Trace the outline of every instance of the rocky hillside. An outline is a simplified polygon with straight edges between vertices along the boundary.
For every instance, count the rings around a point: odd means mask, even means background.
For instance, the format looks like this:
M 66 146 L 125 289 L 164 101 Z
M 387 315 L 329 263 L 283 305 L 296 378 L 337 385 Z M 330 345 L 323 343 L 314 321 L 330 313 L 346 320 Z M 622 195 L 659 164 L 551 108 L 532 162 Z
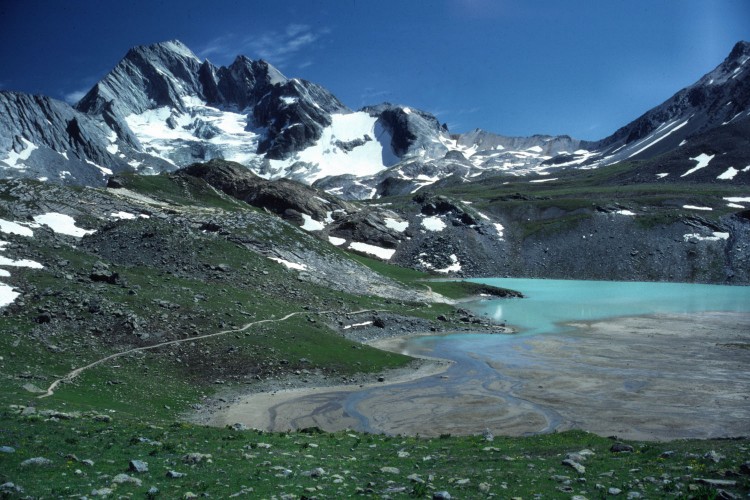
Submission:
M 744 284 L 750 282 L 750 221 L 747 208 L 750 201 L 739 188 L 733 197 L 722 188 L 692 183 L 675 185 L 667 195 L 659 183 L 644 183 L 629 187 L 618 184 L 619 177 L 633 174 L 638 165 L 587 173 L 572 172 L 565 177 L 545 183 L 492 180 L 457 187 L 446 185 L 440 195 L 426 190 L 413 195 L 384 198 L 377 203 L 340 202 L 322 191 L 289 181 L 266 181 L 250 174 L 239 165 L 218 161 L 183 168 L 177 175 L 199 177 L 221 191 L 260 208 L 268 209 L 326 242 L 352 252 L 442 276 L 515 276 L 584 279 L 704 282 Z

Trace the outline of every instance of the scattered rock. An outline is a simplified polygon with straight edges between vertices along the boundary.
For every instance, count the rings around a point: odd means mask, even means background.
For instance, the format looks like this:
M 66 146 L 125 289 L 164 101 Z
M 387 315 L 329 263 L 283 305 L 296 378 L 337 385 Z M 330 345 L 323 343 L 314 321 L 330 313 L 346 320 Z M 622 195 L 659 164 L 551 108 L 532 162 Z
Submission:
M 732 487 L 736 486 L 737 482 L 733 480 L 715 479 L 701 478 L 697 478 L 696 482 L 707 485 L 713 487 Z
M 129 463 L 129 470 L 138 473 L 143 473 L 148 471 L 148 463 L 140 460 L 131 460 Z
M 120 473 L 115 476 L 112 480 L 112 484 L 132 484 L 139 487 L 142 485 L 142 481 L 140 479 L 127 475 L 129 474 Z
M 23 492 L 23 488 L 14 484 L 13 482 L 7 482 L 0 485 L 0 493 L 6 493 L 11 494 L 15 493 L 19 494 Z
M 174 479 L 179 478 L 186 476 L 186 474 L 172 470 L 168 470 L 165 477 Z
M 630 445 L 625 444 L 620 442 L 617 442 L 610 447 L 610 451 L 615 453 L 632 452 L 634 451 L 634 448 Z
M 399 469 L 395 467 L 386 466 L 380 468 L 380 472 L 386 474 L 399 474 L 400 470 Z
M 323 477 L 326 473 L 326 471 L 322 468 L 318 467 L 302 473 L 302 474 L 309 477 L 316 478 Z
M 607 491 L 608 495 L 612 495 L 613 496 L 619 495 L 622 491 L 621 489 L 614 487 L 610 487 Z
M 433 500 L 449 500 L 452 498 L 449 492 L 445 491 L 440 491 L 433 493 L 433 497 L 432 495 Z
M 0 453 L 4 453 L 8 454 L 15 453 L 15 448 L 8 446 L 0 446 Z
M 103 496 L 101 497 L 107 496 L 113 493 L 113 489 L 105 487 L 105 488 L 96 489 L 92 490 L 91 495 L 92 496 Z
M 585 467 L 579 463 L 573 460 L 569 459 L 562 460 L 562 464 L 572 468 L 577 472 L 580 474 L 584 474 L 586 471 Z
M 189 464 L 197 464 L 203 462 L 204 460 L 208 463 L 212 463 L 212 455 L 210 454 L 194 453 L 190 453 L 183 456 L 182 459 L 183 462 Z
M 49 459 L 42 457 L 35 457 L 23 461 L 20 465 L 21 467 L 38 466 L 50 466 L 53 462 Z

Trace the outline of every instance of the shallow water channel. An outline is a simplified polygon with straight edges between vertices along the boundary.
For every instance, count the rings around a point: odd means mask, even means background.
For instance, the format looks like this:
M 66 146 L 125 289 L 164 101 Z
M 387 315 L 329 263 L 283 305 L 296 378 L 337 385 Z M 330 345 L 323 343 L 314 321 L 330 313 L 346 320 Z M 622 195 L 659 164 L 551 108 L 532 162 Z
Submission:
M 512 335 L 465 334 L 412 337 L 402 341 L 400 352 L 452 360 L 453 364 L 443 373 L 404 383 L 363 388 L 359 390 L 328 392 L 324 389 L 270 407 L 272 429 L 317 425 L 330 431 L 350 427 L 362 431 L 431 436 L 447 433 L 474 434 L 489 428 L 494 434 L 521 435 L 579 428 L 601 434 L 640 439 L 748 435 L 750 425 L 750 287 L 660 283 L 608 282 L 517 279 L 486 279 L 474 281 L 522 291 L 527 298 L 482 300 L 468 305 L 472 310 L 514 327 L 519 333 Z

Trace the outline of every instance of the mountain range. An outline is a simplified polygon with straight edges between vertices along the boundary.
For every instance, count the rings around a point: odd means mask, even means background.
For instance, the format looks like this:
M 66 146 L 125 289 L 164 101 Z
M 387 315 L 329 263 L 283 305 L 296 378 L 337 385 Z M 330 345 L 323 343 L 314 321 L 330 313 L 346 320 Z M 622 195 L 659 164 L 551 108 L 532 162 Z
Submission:
M 221 159 L 237 162 L 264 179 L 290 179 L 314 186 L 340 198 L 362 200 L 413 193 L 427 186 L 438 187 L 474 183 L 493 177 L 524 178 L 530 182 L 548 181 L 564 171 L 593 169 L 623 163 L 637 166 L 621 176 L 620 182 L 715 182 L 721 184 L 750 185 L 750 42 L 738 42 L 719 67 L 606 138 L 591 142 L 563 136 L 508 137 L 480 130 L 454 135 L 431 114 L 408 106 L 385 103 L 353 111 L 326 89 L 312 82 L 287 77 L 266 61 L 239 56 L 226 68 L 201 60 L 179 40 L 134 48 L 74 106 L 48 97 L 0 90 L 0 178 L 24 177 L 65 184 L 100 186 L 113 174 L 131 172 L 150 174 L 176 170 L 196 162 Z

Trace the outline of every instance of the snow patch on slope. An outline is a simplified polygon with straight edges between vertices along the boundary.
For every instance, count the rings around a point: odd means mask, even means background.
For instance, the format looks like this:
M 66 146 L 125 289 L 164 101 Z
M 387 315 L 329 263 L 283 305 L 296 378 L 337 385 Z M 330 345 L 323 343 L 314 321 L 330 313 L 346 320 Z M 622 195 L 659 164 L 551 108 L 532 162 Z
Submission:
M 21 136 L 20 140 L 24 143 L 25 147 L 20 153 L 16 153 L 12 148 L 8 153 L 8 157 L 3 161 L 13 168 L 22 169 L 27 168 L 23 165 L 19 165 L 19 163 L 29 159 L 32 152 L 39 147 L 22 137 Z
M 395 219 L 386 217 L 384 220 L 385 226 L 390 229 L 394 230 L 398 232 L 404 232 L 408 227 L 409 223 L 406 221 L 399 221 Z
M 307 231 L 316 231 L 323 230 L 326 226 L 321 222 L 317 221 L 310 216 L 306 214 L 302 214 L 303 219 L 304 223 L 300 228 Z
M 87 230 L 76 226 L 76 223 L 73 217 L 64 214 L 52 212 L 35 216 L 34 217 L 35 222 L 42 225 L 46 225 L 56 233 L 69 235 L 76 237 L 82 237 L 88 234 L 92 234 L 96 230 Z
M 733 167 L 729 167 L 727 170 L 718 176 L 717 175 L 717 179 L 722 180 L 730 180 L 734 178 L 740 171 L 736 169 Z
M 698 233 L 694 233 L 686 234 L 683 237 L 686 242 L 691 240 L 704 241 L 712 241 L 727 240 L 729 237 L 729 233 L 725 232 L 713 232 L 711 236 L 703 236 Z
M 138 138 L 146 152 L 172 163 L 178 158 L 176 153 L 184 148 L 187 143 L 200 143 L 210 146 L 221 146 L 223 159 L 246 164 L 259 157 L 256 153 L 259 137 L 257 133 L 247 130 L 247 114 L 219 110 L 194 97 L 182 97 L 187 111 L 183 113 L 168 107 L 161 107 L 125 117 L 125 121 Z
M 461 271 L 462 267 L 456 255 L 452 253 L 449 257 L 451 260 L 452 264 L 445 268 L 441 269 L 434 270 L 439 273 L 444 273 L 444 274 L 452 272 L 456 272 Z
M 274 172 L 283 173 L 286 168 L 299 161 L 308 163 L 317 164 L 319 168 L 304 176 L 304 181 L 311 184 L 317 180 L 325 177 L 352 174 L 359 177 L 373 175 L 398 162 L 398 158 L 393 153 L 391 147 L 391 134 L 378 123 L 378 119 L 364 112 L 344 113 L 331 114 L 332 124 L 325 128 L 317 143 L 299 152 L 288 160 L 270 160 Z M 340 145 L 362 140 L 362 144 L 345 149 Z
M 696 157 L 690 159 L 697 162 L 696 166 L 690 169 L 680 176 L 685 177 L 693 173 L 698 170 L 706 167 L 715 156 L 716 155 L 706 155 L 704 152 Z
M 302 271 L 307 270 L 307 265 L 303 264 L 291 262 L 280 258 L 270 257 L 268 258 L 283 265 L 289 269 L 302 270 Z
M 396 250 L 394 249 L 388 249 L 360 242 L 352 242 L 349 246 L 350 249 L 369 254 L 377 257 L 384 260 L 388 260 L 392 257 Z
M 0 232 L 10 234 L 16 234 L 22 236 L 33 237 L 34 235 L 33 230 L 26 226 L 15 222 L 0 219 Z
M 448 226 L 446 224 L 440 217 L 434 216 L 430 217 L 427 217 L 422 220 L 421 224 L 426 230 L 435 232 L 439 232 L 443 230 Z
M 689 117 L 687 120 L 675 126 L 676 121 L 667 124 L 663 124 L 658 128 L 646 139 L 635 147 L 639 146 L 645 142 L 650 141 L 629 155 L 628 159 L 642 152 L 658 143 L 676 131 L 684 127 L 689 121 Z

